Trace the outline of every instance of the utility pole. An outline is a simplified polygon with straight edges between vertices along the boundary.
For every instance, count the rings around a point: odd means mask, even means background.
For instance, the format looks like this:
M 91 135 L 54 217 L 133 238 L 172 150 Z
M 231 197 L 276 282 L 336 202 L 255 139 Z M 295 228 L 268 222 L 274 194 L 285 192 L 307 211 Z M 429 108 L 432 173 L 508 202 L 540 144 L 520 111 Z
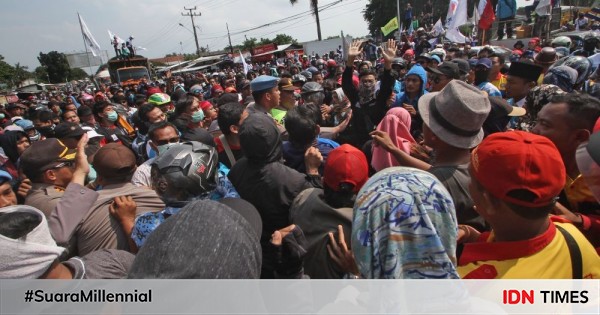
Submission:
M 201 14 L 199 11 L 198 13 L 194 12 L 192 12 L 196 10 L 196 6 L 192 7 L 194 8 L 190 8 L 184 7 L 184 11 L 185 10 L 191 11 L 188 13 L 181 13 L 182 16 L 190 16 L 192 24 L 194 36 L 195 38 L 195 42 L 197 50 L 196 52 L 199 57 L 200 53 L 200 50 L 198 41 L 196 28 L 194 22 L 194 16 L 201 16 Z
M 229 31 L 228 24 L 227 22 L 226 24 L 228 35 L 229 43 L 230 51 L 232 55 L 232 59 L 233 58 L 233 54 L 234 54 L 232 45 Z

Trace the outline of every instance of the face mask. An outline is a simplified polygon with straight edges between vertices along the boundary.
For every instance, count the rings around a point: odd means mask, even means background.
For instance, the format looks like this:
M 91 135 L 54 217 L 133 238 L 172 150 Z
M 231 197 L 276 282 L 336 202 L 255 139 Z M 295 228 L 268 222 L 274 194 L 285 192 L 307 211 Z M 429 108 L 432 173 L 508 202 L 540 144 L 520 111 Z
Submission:
M 203 120 L 204 118 L 204 114 L 202 110 L 199 110 L 195 112 L 191 115 L 192 122 L 197 123 Z
M 475 83 L 478 84 L 484 82 L 488 80 L 489 72 L 490 71 L 475 71 Z
M 162 155 L 165 152 L 172 146 L 178 144 L 176 143 L 169 143 L 167 144 L 158 146 L 157 148 L 158 150 L 158 155 Z
M 116 111 L 112 111 L 108 112 L 108 113 L 106 118 L 110 121 L 113 122 L 117 121 L 118 117 L 118 113 L 117 115 Z
M 0 113 L 0 119 L 4 119 L 5 118 L 5 114 L 4 113 Z
M 30 141 L 33 142 L 38 141 L 40 139 L 41 135 L 39 132 L 35 132 L 37 133 L 33 136 L 29 137 Z
M 372 101 L 374 98 L 375 85 L 373 84 L 365 84 L 361 83 L 360 82 L 358 91 L 359 97 L 359 103 L 362 104 L 366 104 Z

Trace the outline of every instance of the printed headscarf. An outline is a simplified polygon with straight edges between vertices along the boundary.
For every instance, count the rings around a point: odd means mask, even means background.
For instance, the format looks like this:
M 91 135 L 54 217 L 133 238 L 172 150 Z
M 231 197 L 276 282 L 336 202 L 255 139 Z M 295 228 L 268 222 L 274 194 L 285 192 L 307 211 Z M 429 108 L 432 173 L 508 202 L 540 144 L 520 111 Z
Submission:
M 416 142 L 410 133 L 411 123 L 411 117 L 407 110 L 401 107 L 390 108 L 376 129 L 378 130 L 384 131 L 389 134 L 393 144 L 408 154 L 410 154 L 411 144 Z M 388 167 L 397 166 L 401 166 L 391 153 L 386 151 L 380 146 L 373 146 L 372 152 L 373 152 L 371 164 L 376 171 L 379 171 Z
M 456 259 L 457 222 L 454 204 L 449 193 L 439 181 L 431 174 L 417 169 L 402 167 L 393 167 L 384 170 L 374 175 L 363 187 L 359 193 L 354 208 L 352 239 L 352 248 L 361 276 L 370 279 L 388 278 L 395 279 L 457 279 Z
M 534 128 L 537 121 L 537 115 L 546 104 L 548 104 L 553 96 L 566 93 L 562 89 L 557 86 L 549 84 L 544 84 L 533 88 L 532 88 L 526 97 L 526 101 L 525 105 L 527 112 L 527 114 L 521 117 L 516 129 L 526 131 L 530 131 Z

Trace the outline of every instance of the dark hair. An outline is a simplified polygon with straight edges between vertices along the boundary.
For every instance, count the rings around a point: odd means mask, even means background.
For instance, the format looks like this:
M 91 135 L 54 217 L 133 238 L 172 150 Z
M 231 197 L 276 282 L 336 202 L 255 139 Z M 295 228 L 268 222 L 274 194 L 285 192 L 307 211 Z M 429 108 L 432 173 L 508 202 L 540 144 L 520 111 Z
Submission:
M 377 74 L 375 70 L 371 69 L 368 69 L 361 71 L 359 75 L 359 79 L 360 78 L 367 75 L 372 75 L 376 77 L 377 77 Z
M 93 114 L 96 116 L 98 116 L 98 114 L 102 113 L 107 106 L 112 106 L 112 104 L 110 102 L 106 101 L 101 101 L 95 103 L 92 109 Z
M 42 218 L 37 214 L 29 212 L 19 211 L 15 211 L 17 212 L 0 213 L 0 234 L 6 237 L 13 239 L 18 239 L 26 236 L 42 222 Z
M 219 114 L 217 118 L 217 121 L 219 128 L 223 134 L 228 135 L 231 133 L 230 128 L 231 125 L 237 126 L 240 120 L 242 115 L 245 108 L 240 104 L 236 102 L 231 102 L 223 105 L 219 107 Z
M 164 121 L 150 125 L 149 130 L 147 136 L 150 140 L 154 141 L 155 140 L 156 132 L 157 130 L 161 130 L 170 127 L 174 129 L 176 134 L 178 134 L 178 129 L 172 123 L 165 121 Z
M 189 94 L 186 94 L 181 96 L 177 102 L 176 101 L 175 108 L 174 117 L 178 117 L 182 115 L 193 103 L 195 99 L 195 97 Z
M 149 123 L 149 121 L 147 115 L 155 108 L 154 104 L 144 104 L 139 108 L 137 112 L 139 117 L 138 117 L 141 122 Z
M 32 120 L 37 120 L 41 122 L 45 122 L 52 121 L 54 113 L 48 110 L 38 110 L 32 118 Z
M 146 135 L 148 131 L 148 122 L 144 121 L 140 118 L 140 111 L 138 110 L 131 115 L 131 121 L 136 128 L 137 128 L 139 133 L 143 135 Z
M 273 91 L 271 90 L 273 89 L 269 89 L 265 90 L 257 91 L 252 91 L 252 96 L 255 101 L 256 102 L 260 102 L 262 97 L 269 92 Z
M 309 146 L 315 139 L 317 135 L 317 129 L 320 113 L 315 109 L 315 105 L 311 103 L 298 106 L 292 109 L 287 111 L 285 118 L 285 127 L 288 133 L 290 142 L 301 147 Z
M 495 53 L 493 53 L 487 57 L 490 59 L 493 57 L 497 57 L 499 59 L 499 63 L 502 65 L 506 64 L 505 63 L 505 57 L 503 55 Z
M 120 103 L 122 101 L 127 101 L 127 97 L 124 95 L 115 95 L 117 96 L 113 96 L 115 97 L 113 98 L 116 103 Z
M 565 103 L 568 108 L 568 113 L 571 119 L 568 119 L 567 122 L 572 129 L 585 129 L 592 133 L 594 126 L 600 115 L 600 100 L 587 94 L 581 94 L 572 92 L 572 93 L 557 95 L 551 98 L 550 103 Z

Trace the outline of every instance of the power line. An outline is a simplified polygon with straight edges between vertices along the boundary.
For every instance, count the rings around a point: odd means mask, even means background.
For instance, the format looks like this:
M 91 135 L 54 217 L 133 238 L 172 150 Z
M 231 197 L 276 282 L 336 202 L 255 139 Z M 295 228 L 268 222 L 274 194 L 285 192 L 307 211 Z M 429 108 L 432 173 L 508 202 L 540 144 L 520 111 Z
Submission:
M 192 11 L 195 11 L 197 7 L 195 6 L 191 8 L 184 7 L 184 10 L 188 10 L 190 12 L 188 13 L 181 13 L 182 16 L 189 16 L 191 19 L 194 36 L 196 47 L 196 54 L 198 55 L 200 54 L 200 50 L 198 41 L 197 32 L 194 22 L 194 16 L 201 16 L 200 12 L 197 13 Z

